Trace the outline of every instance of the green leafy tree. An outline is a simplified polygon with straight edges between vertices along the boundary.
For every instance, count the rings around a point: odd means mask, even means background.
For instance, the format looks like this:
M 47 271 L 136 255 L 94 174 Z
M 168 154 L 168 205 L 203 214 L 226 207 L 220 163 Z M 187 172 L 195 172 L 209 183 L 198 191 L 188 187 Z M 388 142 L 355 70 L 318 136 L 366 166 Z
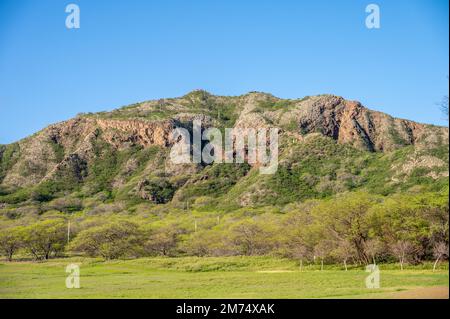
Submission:
M 13 227 L 15 228 L 10 228 L 2 229 L 0 233 L 0 249 L 5 256 L 6 256 L 8 261 L 12 261 L 13 256 L 15 252 L 23 246 L 22 238 L 21 233 L 21 228 L 17 227 Z
M 381 203 L 373 207 L 371 217 L 371 221 L 373 233 L 376 237 L 380 238 L 391 248 L 390 251 L 397 259 L 403 259 L 408 257 L 411 261 L 417 261 L 427 256 L 431 255 L 431 242 L 448 241 L 448 199 L 445 194 L 422 193 L 414 195 L 409 194 L 395 195 L 387 199 Z M 403 258 L 401 251 L 408 252 Z
M 51 255 L 56 255 L 63 250 L 67 241 L 66 228 L 66 224 L 61 220 L 51 219 L 39 222 L 26 227 L 21 231 L 24 247 L 37 259 L 49 259 Z
M 115 259 L 127 256 L 135 257 L 140 255 L 144 237 L 142 232 L 135 223 L 127 221 L 116 221 L 103 225 L 94 227 L 81 231 L 71 243 L 69 247 L 70 250 L 79 252 L 83 252 L 90 256 L 100 256 L 106 259 Z
M 347 241 L 352 245 L 359 261 L 367 264 L 369 260 L 365 245 L 369 237 L 371 226 L 369 216 L 369 209 L 377 202 L 377 198 L 364 193 L 355 193 L 349 195 L 338 197 L 332 200 L 323 202 L 315 207 L 312 211 L 312 214 L 314 219 L 313 230 L 318 241 L 326 239 L 336 242 Z
M 145 242 L 144 246 L 146 252 L 152 255 L 158 254 L 164 256 L 171 255 L 175 248 L 176 248 L 179 241 L 180 230 L 172 227 L 164 227 L 155 231 L 151 234 L 149 239 Z

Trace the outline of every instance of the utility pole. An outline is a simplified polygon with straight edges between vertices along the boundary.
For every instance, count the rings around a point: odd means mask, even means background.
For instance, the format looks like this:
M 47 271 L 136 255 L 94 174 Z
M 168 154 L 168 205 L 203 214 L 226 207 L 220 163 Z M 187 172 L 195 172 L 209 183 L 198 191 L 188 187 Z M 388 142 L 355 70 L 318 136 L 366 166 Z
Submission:
M 67 244 L 69 244 L 70 240 L 70 225 L 71 227 L 70 223 L 70 219 L 68 220 L 67 235 Z

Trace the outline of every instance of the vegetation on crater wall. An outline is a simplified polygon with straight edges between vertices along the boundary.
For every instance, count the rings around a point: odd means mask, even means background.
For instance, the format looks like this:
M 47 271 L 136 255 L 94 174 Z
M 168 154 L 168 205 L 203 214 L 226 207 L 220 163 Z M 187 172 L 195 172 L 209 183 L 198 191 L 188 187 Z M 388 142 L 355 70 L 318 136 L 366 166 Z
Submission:
M 392 149 L 377 151 L 358 147 L 358 142 L 342 144 L 332 137 L 301 129 L 306 127 L 323 133 L 330 129 L 319 113 L 318 118 L 309 118 L 303 128 L 296 115 L 287 113 L 298 107 L 307 107 L 337 100 L 332 96 L 324 96 L 303 104 L 301 100 L 281 100 L 265 94 L 254 93 L 239 97 L 217 97 L 203 91 L 196 91 L 178 99 L 168 99 L 140 103 L 108 113 L 81 115 L 90 119 L 75 125 L 93 125 L 79 130 L 91 134 L 68 137 L 70 144 L 46 143 L 44 158 L 57 163 L 54 167 L 41 161 L 18 161 L 23 154 L 18 143 L 0 147 L 0 182 L 12 171 L 26 178 L 30 175 L 47 177 L 28 187 L 0 186 L 0 229 L 18 236 L 4 239 L 5 248 L 13 241 L 18 242 L 17 253 L 42 259 L 42 253 L 36 256 L 26 244 L 26 232 L 44 235 L 41 223 L 47 221 L 56 234 L 72 220 L 71 246 L 65 246 L 66 238 L 57 235 L 58 247 L 48 253 L 48 257 L 77 253 L 114 258 L 162 255 L 167 256 L 195 255 L 200 256 L 273 255 L 311 262 L 311 256 L 317 256 L 326 262 L 335 263 L 351 258 L 354 262 L 367 263 L 374 253 L 382 261 L 393 262 L 400 248 L 409 247 L 409 263 L 415 263 L 433 259 L 435 246 L 448 240 L 448 144 L 442 134 L 430 134 L 439 128 L 428 128 L 422 138 L 431 142 L 419 145 L 407 145 L 402 128 L 395 130 L 393 122 L 389 132 L 379 140 L 388 139 Z M 207 116 L 222 130 L 235 124 L 244 103 L 251 103 L 249 122 L 256 118 L 268 125 L 276 124 L 278 118 L 270 114 L 287 115 L 280 140 L 279 166 L 275 175 L 260 175 L 257 166 L 238 164 L 191 165 L 174 167 L 168 162 L 170 147 L 153 143 L 156 137 L 129 118 L 159 119 L 177 116 L 191 118 L 200 114 Z M 125 124 L 119 128 L 97 127 L 91 117 L 123 118 Z M 340 236 L 330 237 L 326 229 L 333 229 Z M 123 242 L 120 234 L 126 234 L 133 241 Z M 348 223 L 345 230 L 341 223 Z

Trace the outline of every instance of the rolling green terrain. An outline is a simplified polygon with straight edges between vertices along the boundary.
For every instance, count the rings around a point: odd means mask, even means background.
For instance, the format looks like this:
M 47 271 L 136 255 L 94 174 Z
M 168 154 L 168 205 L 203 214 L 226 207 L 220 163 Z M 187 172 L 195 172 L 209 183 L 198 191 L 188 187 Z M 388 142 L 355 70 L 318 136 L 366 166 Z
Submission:
M 318 266 L 305 266 L 301 272 L 297 263 L 291 260 L 260 257 L 200 258 L 188 257 L 186 258 L 144 258 L 133 260 L 102 261 L 98 259 L 75 258 L 59 259 L 41 263 L 20 262 L 0 264 L 0 298 L 296 298 L 397 298 L 404 292 L 416 292 L 418 288 L 428 292 L 437 289 L 438 294 L 427 297 L 444 298 L 446 290 L 448 298 L 449 277 L 447 264 L 441 265 L 441 269 L 433 273 L 431 264 L 406 268 L 403 272 L 398 269 L 398 265 L 380 265 L 380 289 L 365 288 L 365 279 L 368 274 L 363 267 L 349 269 L 345 271 L 338 266 L 325 266 L 325 270 L 320 271 Z M 65 284 L 65 267 L 70 263 L 80 264 L 80 289 L 66 289 Z

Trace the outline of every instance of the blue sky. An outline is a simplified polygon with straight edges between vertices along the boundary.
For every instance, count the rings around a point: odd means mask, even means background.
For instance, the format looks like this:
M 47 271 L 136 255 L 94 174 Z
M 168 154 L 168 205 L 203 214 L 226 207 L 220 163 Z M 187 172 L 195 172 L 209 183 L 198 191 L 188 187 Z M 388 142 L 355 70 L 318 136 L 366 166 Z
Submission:
M 448 92 L 449 44 L 448 0 L 398 0 L 394 1 L 356 0 L 325 1 L 275 0 L 142 1 L 56 0 L 0 0 L 0 143 L 10 143 L 31 134 L 52 123 L 70 118 L 81 112 L 109 110 L 136 102 L 155 98 L 180 96 L 194 89 L 202 88 L 214 94 L 239 95 L 253 90 L 269 92 L 285 99 L 325 93 L 330 93 L 361 101 L 367 107 L 400 117 L 433 124 L 448 125 L 436 105 Z M 65 6 L 70 3 L 78 3 L 81 13 L 81 29 L 70 30 L 65 27 Z M 365 7 L 372 2 L 378 4 L 381 11 L 381 29 L 365 28 Z

